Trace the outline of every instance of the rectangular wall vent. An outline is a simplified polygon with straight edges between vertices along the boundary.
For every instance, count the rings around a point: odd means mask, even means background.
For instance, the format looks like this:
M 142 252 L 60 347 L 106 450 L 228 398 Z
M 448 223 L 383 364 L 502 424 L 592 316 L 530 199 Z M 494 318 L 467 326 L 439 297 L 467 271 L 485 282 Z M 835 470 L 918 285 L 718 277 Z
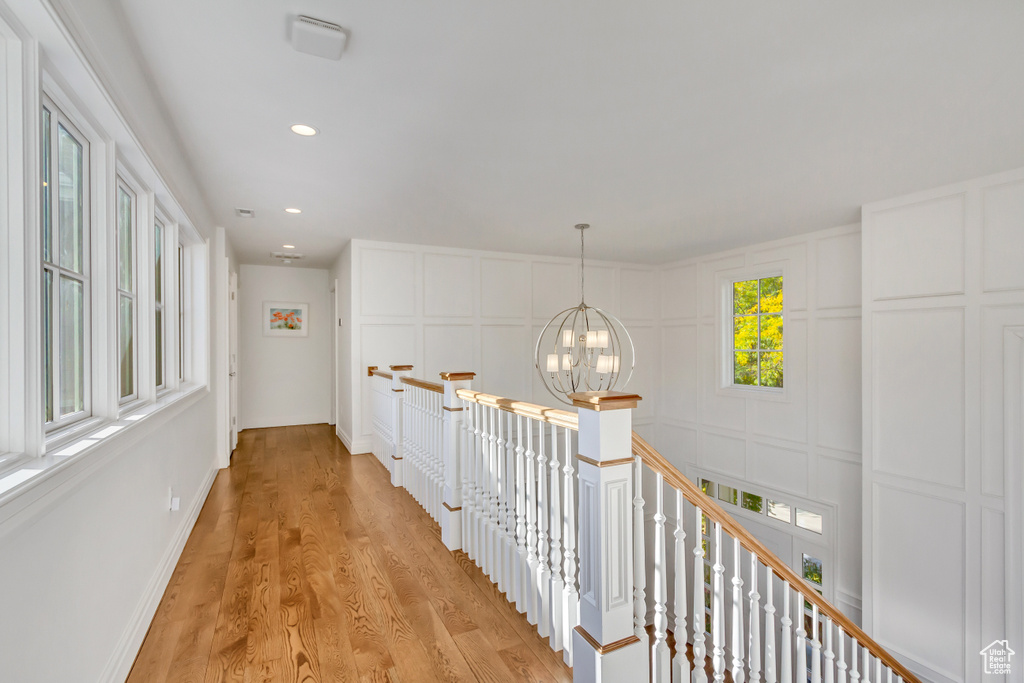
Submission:
M 300 260 L 304 258 L 304 255 L 300 253 L 282 252 L 271 252 L 270 254 L 272 258 L 280 260 Z
M 291 33 L 291 40 L 293 47 L 296 51 L 333 60 L 339 60 L 344 51 L 349 33 L 342 27 L 332 23 L 299 14 L 293 21 Z
M 255 211 L 251 209 L 238 207 L 235 211 L 236 216 L 243 218 L 253 218 L 255 214 Z

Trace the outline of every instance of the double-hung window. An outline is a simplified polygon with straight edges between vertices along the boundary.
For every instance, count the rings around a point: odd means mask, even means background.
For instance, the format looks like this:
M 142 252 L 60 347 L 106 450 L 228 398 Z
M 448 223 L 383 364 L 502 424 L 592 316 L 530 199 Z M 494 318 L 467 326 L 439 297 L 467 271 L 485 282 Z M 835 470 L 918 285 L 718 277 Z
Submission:
M 89 147 L 87 139 L 49 99 L 44 98 L 41 127 L 41 169 L 42 334 L 43 396 L 44 420 L 48 430 L 66 425 L 91 415 L 90 370 L 90 256 Z
M 138 318 L 137 282 L 135 250 L 137 215 L 137 196 L 122 179 L 118 178 L 116 195 L 117 237 L 117 310 L 119 349 L 118 355 L 119 363 L 119 403 L 126 403 L 138 397 L 136 345 Z

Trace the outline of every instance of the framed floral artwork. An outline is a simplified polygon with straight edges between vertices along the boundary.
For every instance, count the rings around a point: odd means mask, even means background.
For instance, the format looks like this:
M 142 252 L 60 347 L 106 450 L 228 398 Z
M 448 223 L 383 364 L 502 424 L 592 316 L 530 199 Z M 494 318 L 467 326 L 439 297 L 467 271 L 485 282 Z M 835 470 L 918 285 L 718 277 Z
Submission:
M 263 336 L 294 337 L 308 337 L 308 303 L 276 302 L 264 301 L 263 306 Z

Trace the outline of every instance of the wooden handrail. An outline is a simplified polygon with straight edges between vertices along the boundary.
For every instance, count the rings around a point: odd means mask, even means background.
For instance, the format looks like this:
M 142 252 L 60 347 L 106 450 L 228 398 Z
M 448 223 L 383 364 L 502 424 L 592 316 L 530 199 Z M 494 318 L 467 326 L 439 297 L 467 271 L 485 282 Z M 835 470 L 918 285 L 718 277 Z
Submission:
M 431 382 L 410 377 L 402 377 L 401 382 L 403 383 L 437 393 L 444 394 L 444 388 L 442 384 Z
M 514 414 L 549 423 L 553 425 L 578 431 L 578 415 L 572 412 L 561 410 L 487 394 L 467 389 L 458 389 L 456 393 L 459 398 L 502 410 Z
M 382 377 L 386 379 L 391 380 L 393 377 L 392 373 L 386 371 L 382 371 L 374 368 L 369 370 L 369 375 Z
M 655 472 L 662 475 L 669 485 L 680 491 L 689 502 L 697 507 L 712 521 L 717 523 L 734 538 L 738 540 L 743 548 L 755 555 L 778 576 L 795 587 L 799 587 L 805 599 L 817 606 L 822 614 L 830 618 L 833 622 L 908 683 L 920 683 L 919 679 L 822 596 L 807 582 L 752 535 L 695 484 L 683 475 L 657 451 L 634 431 L 632 437 L 632 451 L 649 467 Z

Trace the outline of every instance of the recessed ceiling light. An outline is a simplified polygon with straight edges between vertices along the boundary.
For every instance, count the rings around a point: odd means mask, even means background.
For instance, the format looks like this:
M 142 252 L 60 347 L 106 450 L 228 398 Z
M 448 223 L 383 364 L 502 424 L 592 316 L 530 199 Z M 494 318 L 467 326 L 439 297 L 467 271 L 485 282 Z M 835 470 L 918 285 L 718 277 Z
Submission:
M 285 212 L 292 214 L 299 214 L 303 211 L 302 210 L 298 208 L 287 208 L 286 207 Z
M 283 262 L 285 264 L 291 264 L 291 260 L 284 259 Z
M 295 133 L 304 136 L 313 136 L 317 135 L 319 131 L 314 127 L 304 124 L 295 124 L 291 126 L 291 130 Z
M 281 246 L 283 246 L 283 248 L 289 249 L 293 249 L 296 247 L 293 245 L 286 244 Z

